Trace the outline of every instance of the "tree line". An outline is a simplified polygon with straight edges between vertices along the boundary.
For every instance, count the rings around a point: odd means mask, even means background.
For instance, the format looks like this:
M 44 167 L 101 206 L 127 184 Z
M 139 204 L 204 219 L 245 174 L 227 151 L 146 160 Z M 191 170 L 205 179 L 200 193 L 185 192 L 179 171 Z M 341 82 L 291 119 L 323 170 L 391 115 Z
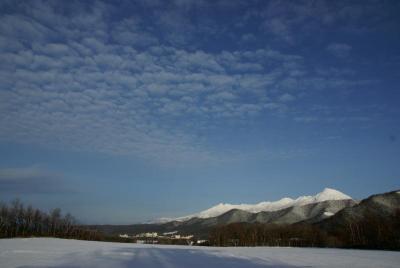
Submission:
M 324 234 L 317 228 L 310 225 L 287 225 L 265 224 L 256 223 L 252 224 L 248 223 L 233 223 L 227 225 L 215 227 L 210 233 L 209 240 L 211 246 L 293 246 L 304 247 L 308 246 L 313 247 L 319 247 L 323 246 Z
M 320 225 L 314 224 L 300 224 L 284 225 L 251 223 L 234 223 L 226 225 L 218 226 L 211 230 L 209 236 L 209 242 L 211 246 L 275 246 L 308 247 L 333 247 L 352 248 L 377 249 L 400 250 L 400 209 L 394 214 L 383 217 L 371 212 L 367 212 L 361 217 L 351 219 L 347 219 L 344 223 L 338 224 L 327 230 Z
M 400 208 L 394 214 L 385 216 L 377 216 L 377 214 L 370 211 L 365 212 L 362 218 L 357 218 L 349 220 L 340 226 L 329 231 L 328 234 L 336 238 L 338 242 L 339 246 L 367 249 L 379 249 L 400 250 Z
M 76 219 L 69 213 L 63 215 L 60 208 L 56 208 L 47 213 L 31 206 L 25 206 L 18 198 L 9 203 L 0 203 L 0 238 L 25 237 L 53 237 L 77 239 L 88 240 L 103 240 L 104 238 L 102 234 L 96 230 L 91 230 L 82 226 L 78 225 Z

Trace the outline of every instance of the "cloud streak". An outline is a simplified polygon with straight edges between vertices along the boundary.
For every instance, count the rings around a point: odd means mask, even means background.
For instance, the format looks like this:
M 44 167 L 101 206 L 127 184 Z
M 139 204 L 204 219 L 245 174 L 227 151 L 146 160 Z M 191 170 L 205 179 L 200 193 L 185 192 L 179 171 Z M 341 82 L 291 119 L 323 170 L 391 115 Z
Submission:
M 0 169 L 0 192 L 8 194 L 52 194 L 69 193 L 73 192 L 72 188 L 66 185 L 62 176 L 59 174 L 35 167 L 28 167 L 26 168 L 4 168 Z

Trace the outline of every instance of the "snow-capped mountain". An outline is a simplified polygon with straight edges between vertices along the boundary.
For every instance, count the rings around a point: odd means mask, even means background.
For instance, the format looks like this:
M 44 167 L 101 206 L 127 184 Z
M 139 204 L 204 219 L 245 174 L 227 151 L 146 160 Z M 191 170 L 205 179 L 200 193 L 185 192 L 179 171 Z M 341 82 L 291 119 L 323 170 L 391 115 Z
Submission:
M 352 199 L 351 197 L 341 192 L 334 189 L 329 188 L 325 188 L 323 191 L 313 196 L 301 196 L 295 199 L 290 198 L 286 197 L 281 199 L 277 201 L 266 201 L 255 204 L 237 204 L 239 205 L 225 203 L 221 203 L 208 209 L 195 214 L 190 215 L 177 218 L 173 219 L 167 218 L 160 219 L 159 223 L 163 222 L 174 221 L 186 221 L 192 218 L 200 218 L 204 219 L 207 218 L 216 217 L 225 213 L 233 209 L 237 209 L 245 211 L 252 213 L 265 212 L 275 211 L 283 209 L 290 207 L 302 206 L 310 204 L 318 203 L 331 200 L 345 200 Z
M 185 234 L 192 234 L 206 240 L 210 231 L 216 226 L 221 226 L 234 223 L 288 225 L 299 223 L 307 225 L 319 226 L 326 231 L 341 230 L 340 228 L 346 228 L 348 221 L 352 219 L 361 219 L 370 213 L 374 213 L 378 219 L 390 216 L 395 214 L 399 207 L 400 201 L 400 191 L 397 190 L 392 192 L 374 195 L 360 201 L 355 201 L 351 197 L 333 189 L 324 189 L 322 192 L 313 196 L 304 196 L 294 199 L 288 198 L 284 198 L 275 202 L 262 202 L 254 205 L 246 204 L 239 205 L 225 204 L 220 204 L 204 211 L 184 217 L 176 219 L 167 218 L 162 221 L 140 224 L 118 226 L 100 225 L 93 227 L 101 232 L 112 234 L 131 233 L 136 234 L 146 232 L 177 232 Z

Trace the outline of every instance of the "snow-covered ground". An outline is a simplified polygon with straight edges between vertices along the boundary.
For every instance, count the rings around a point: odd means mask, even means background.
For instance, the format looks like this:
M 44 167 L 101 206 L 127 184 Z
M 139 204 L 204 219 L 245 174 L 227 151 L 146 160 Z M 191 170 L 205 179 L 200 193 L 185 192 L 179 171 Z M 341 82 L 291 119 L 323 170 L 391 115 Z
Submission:
M 400 267 L 400 252 L 329 249 L 297 248 L 270 248 L 266 247 L 246 248 L 219 248 L 203 247 L 147 245 L 97 242 L 57 239 L 51 238 L 31 238 L 27 239 L 0 239 L 0 268 L 17 267 L 110 267 L 116 268 L 123 267 L 135 267 L 144 268 L 149 267 L 186 268 L 198 268 L 202 267 L 211 268 L 242 268 L 277 267 L 281 268 L 296 267 L 341 267 L 362 268 L 369 267 Z

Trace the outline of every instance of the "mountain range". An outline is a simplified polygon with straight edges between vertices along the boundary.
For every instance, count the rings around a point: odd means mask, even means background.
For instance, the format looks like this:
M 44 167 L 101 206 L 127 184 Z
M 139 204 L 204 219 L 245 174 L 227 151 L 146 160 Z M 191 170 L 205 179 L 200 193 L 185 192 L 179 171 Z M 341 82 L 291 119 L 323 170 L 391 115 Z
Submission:
M 313 196 L 301 196 L 295 199 L 290 198 L 286 197 L 274 202 L 266 201 L 255 204 L 240 204 L 238 205 L 221 203 L 217 205 L 205 210 L 198 213 L 173 219 L 171 218 L 162 218 L 152 223 L 162 223 L 174 221 L 178 221 L 182 222 L 187 221 L 194 218 L 203 219 L 217 217 L 229 211 L 234 210 L 238 210 L 247 212 L 252 214 L 256 214 L 262 212 L 270 212 L 277 211 L 292 207 L 297 207 L 329 201 L 352 200 L 351 197 L 339 191 L 330 188 L 326 188 L 321 192 Z M 334 213 L 337 211 L 328 211 L 327 209 L 326 213 Z
M 400 195 L 397 191 L 390 195 L 386 194 L 377 195 L 358 202 L 342 192 L 333 189 L 327 188 L 321 192 L 313 196 L 302 196 L 295 199 L 289 198 L 283 198 L 277 201 L 271 202 L 261 202 L 257 204 L 243 204 L 235 205 L 222 203 L 200 212 L 186 216 L 151 223 L 127 225 L 98 225 L 93 227 L 108 234 L 119 234 L 123 233 L 134 234 L 145 232 L 157 232 L 161 233 L 166 232 L 177 231 L 182 234 L 194 234 L 200 237 L 206 237 L 213 227 L 233 223 L 290 224 L 302 223 L 311 224 L 319 224 L 324 227 L 335 226 L 338 217 L 347 218 L 354 214 L 362 214 L 366 207 L 375 207 L 377 211 L 381 210 L 380 207 L 387 203 L 391 205 L 392 210 L 384 209 L 382 211 L 391 211 L 395 208 L 400 208 Z M 389 197 L 391 201 L 387 201 Z

